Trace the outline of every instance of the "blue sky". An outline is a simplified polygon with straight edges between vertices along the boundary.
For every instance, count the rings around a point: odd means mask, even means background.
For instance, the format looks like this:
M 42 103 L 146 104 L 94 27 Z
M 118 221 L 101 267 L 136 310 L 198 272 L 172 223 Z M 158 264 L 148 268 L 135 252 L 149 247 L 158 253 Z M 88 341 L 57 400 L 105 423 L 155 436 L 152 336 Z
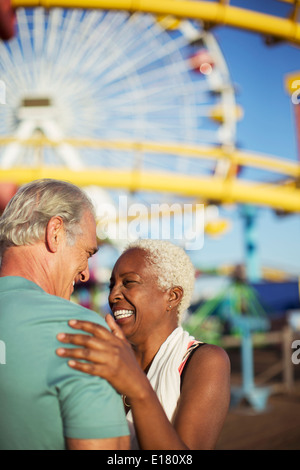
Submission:
M 244 110 L 244 116 L 238 125 L 237 134 L 237 142 L 241 149 L 253 151 L 295 161 L 298 160 L 293 110 L 291 100 L 284 87 L 285 74 L 300 70 L 300 48 L 286 43 L 281 43 L 274 46 L 267 46 L 260 35 L 227 27 L 217 27 L 214 31 L 228 65 L 232 79 L 237 88 L 237 100 Z M 279 218 L 272 210 L 259 208 L 258 212 L 257 225 L 259 256 L 260 264 L 300 275 L 300 214 Z M 197 264 L 207 266 L 216 266 L 222 264 L 243 262 L 244 254 L 242 221 L 239 209 L 223 210 L 223 215 L 232 219 L 232 229 L 218 241 L 205 236 L 204 247 L 197 256 Z M 246 9 L 255 6 L 262 11 L 283 14 L 291 6 L 272 0 L 263 0 L 259 2 L 239 2 Z M 238 6 L 238 2 L 233 3 Z

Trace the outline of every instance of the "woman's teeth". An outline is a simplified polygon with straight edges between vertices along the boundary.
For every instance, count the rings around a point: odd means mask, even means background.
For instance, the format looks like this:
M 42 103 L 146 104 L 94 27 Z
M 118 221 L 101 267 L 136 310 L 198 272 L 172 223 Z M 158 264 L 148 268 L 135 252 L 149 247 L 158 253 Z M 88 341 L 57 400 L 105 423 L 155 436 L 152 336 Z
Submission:
M 114 315 L 115 319 L 125 318 L 130 316 L 134 313 L 133 310 L 118 310 L 114 312 Z

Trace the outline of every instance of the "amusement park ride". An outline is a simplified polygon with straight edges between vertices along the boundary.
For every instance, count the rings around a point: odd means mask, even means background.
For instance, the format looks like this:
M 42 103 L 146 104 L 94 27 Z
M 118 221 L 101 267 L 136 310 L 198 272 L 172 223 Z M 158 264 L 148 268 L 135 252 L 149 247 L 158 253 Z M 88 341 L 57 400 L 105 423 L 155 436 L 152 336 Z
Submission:
M 256 206 L 264 206 L 283 213 L 300 213 L 300 163 L 241 150 L 236 147 L 236 125 L 242 113 L 236 103 L 235 92 L 226 63 L 212 31 L 218 24 L 262 34 L 268 43 L 284 41 L 300 45 L 299 2 L 290 0 L 291 14 L 287 19 L 232 6 L 229 1 L 147 0 L 12 0 L 11 4 L 16 12 L 16 28 L 12 38 L 12 16 L 8 9 L 0 22 L 0 33 L 5 41 L 0 42 L 0 212 L 20 184 L 43 177 L 67 180 L 83 187 L 94 186 L 110 192 L 126 192 L 133 201 L 151 196 L 152 200 L 201 202 L 206 205 L 238 204 L 244 208 L 247 243 L 253 246 Z M 251 373 L 251 325 L 243 323 L 245 385 L 237 393 L 248 398 L 258 408 L 264 406 L 268 391 L 255 389 Z M 240 170 L 247 167 L 268 176 L 267 180 L 245 180 Z M 256 278 L 255 253 L 248 251 L 248 275 L 252 280 Z M 208 233 L 225 229 L 216 219 L 205 227 Z M 293 93 L 292 82 L 288 79 L 287 88 Z M 8 0 L 2 4 L 10 7 Z
M 296 43 L 300 43 L 300 25 L 297 21 L 298 2 L 293 2 L 293 15 L 286 19 L 234 7 L 225 1 L 215 2 L 169 0 L 117 1 L 88 0 L 83 3 L 70 0 L 13 0 L 12 4 L 17 10 L 17 37 L 5 45 L 1 44 L 1 69 L 2 85 L 6 87 L 7 104 L 1 108 L 1 180 L 18 184 L 43 176 L 66 178 L 82 186 L 91 185 L 135 191 L 163 192 L 215 202 L 262 205 L 292 213 L 300 211 L 300 191 L 297 184 L 300 174 L 299 163 L 238 150 L 235 144 L 235 126 L 240 114 L 235 102 L 235 93 L 225 61 L 212 34 L 205 27 L 219 24 L 246 29 L 264 34 L 270 40 L 280 39 Z M 280 175 L 280 183 L 246 181 L 237 177 L 240 166 L 254 168 Z M 92 96 L 88 93 L 89 85 L 83 80 L 98 80 L 105 89 L 101 96 L 97 87 Z M 99 154 L 99 150 L 116 163 L 109 165 L 92 157 L 90 162 L 86 155 Z M 60 158 L 48 165 L 45 156 L 50 147 Z M 195 67 L 204 80 L 193 78 L 190 72 Z M 82 120 L 70 116 L 82 108 Z M 77 103 L 70 103 L 72 93 L 79 97 Z M 126 89 L 127 93 L 122 101 L 120 94 Z M 87 13 L 75 9 L 84 6 Z M 109 73 L 103 73 L 104 67 L 109 68 Z M 215 126 L 207 123 L 214 119 Z M 85 39 L 85 46 L 78 41 Z M 181 82 L 174 84 L 174 77 Z M 117 132 L 112 131 L 112 122 Z M 158 15 L 158 22 L 152 15 Z M 108 34 L 112 38 L 109 45 Z M 159 74 L 159 66 L 164 72 Z

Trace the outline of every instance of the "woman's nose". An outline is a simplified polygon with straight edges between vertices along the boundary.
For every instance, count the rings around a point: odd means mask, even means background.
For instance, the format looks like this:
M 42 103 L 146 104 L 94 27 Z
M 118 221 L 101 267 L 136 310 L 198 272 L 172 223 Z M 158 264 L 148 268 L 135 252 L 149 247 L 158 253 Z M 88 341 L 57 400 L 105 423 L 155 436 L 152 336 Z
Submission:
M 116 285 L 115 285 L 110 289 L 109 298 L 108 296 L 109 302 L 110 304 L 114 303 L 123 298 L 123 295 L 120 288 Z

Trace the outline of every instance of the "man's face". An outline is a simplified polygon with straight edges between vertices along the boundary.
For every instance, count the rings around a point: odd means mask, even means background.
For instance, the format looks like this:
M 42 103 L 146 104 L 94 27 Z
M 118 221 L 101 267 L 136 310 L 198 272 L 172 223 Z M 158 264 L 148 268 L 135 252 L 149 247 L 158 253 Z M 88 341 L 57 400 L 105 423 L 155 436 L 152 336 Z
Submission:
M 96 223 L 93 215 L 88 211 L 86 211 L 83 216 L 80 224 L 82 233 L 77 236 L 74 244 L 70 245 L 65 237 L 64 242 L 59 253 L 60 260 L 57 269 L 57 289 L 59 292 L 59 296 L 69 300 L 74 289 L 75 282 L 87 282 L 89 278 L 89 271 L 88 260 L 97 250 Z

